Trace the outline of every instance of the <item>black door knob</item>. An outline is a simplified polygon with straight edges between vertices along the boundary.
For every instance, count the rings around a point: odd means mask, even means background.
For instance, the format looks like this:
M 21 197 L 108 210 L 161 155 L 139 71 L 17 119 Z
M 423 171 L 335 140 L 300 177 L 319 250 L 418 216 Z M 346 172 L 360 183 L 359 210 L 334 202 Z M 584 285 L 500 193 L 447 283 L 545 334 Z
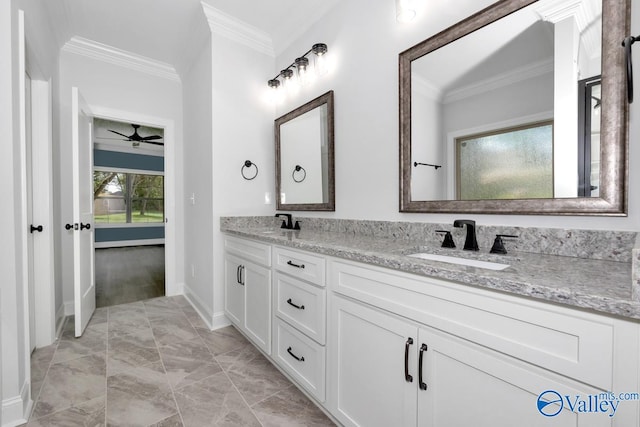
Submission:
M 67 223 L 66 225 L 65 223 L 65 229 L 67 230 L 71 230 L 75 227 L 71 224 Z
M 36 227 L 32 225 L 30 225 L 30 233 L 34 233 L 34 231 L 42 232 L 43 231 L 43 227 L 44 226 L 40 225 Z
M 91 228 L 91 224 L 89 223 L 86 224 L 80 223 L 80 229 L 81 231 L 85 229 L 89 229 Z

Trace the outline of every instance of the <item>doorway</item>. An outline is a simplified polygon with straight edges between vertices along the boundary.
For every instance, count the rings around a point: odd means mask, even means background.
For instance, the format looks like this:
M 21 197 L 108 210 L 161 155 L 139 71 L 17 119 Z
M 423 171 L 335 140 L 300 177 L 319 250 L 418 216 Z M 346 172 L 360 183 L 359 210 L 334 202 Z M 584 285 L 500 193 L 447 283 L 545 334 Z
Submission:
M 94 142 L 93 203 L 95 235 L 95 255 L 96 307 L 101 307 L 138 301 L 165 295 L 165 223 L 164 130 L 160 128 L 94 117 Z

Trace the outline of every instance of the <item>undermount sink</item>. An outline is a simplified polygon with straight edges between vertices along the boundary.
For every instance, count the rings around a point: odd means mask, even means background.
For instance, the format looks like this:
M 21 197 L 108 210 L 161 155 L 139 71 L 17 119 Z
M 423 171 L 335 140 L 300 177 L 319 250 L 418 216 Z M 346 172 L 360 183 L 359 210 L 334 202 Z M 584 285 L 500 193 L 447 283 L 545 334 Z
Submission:
M 509 265 L 500 263 L 471 259 L 427 253 L 415 253 L 407 255 L 411 257 L 460 265 L 461 265 L 494 270 L 498 271 L 503 270 L 509 267 Z

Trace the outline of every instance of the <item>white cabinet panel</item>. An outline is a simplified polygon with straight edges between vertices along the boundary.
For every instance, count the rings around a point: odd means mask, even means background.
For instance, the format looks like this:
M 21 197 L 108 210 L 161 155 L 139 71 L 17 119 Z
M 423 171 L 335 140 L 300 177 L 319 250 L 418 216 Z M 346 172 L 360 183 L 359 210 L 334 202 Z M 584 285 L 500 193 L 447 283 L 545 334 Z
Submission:
M 310 253 L 292 250 L 279 247 L 274 247 L 274 269 L 281 271 L 319 286 L 325 286 L 325 258 L 321 256 L 309 254 Z
M 296 379 L 298 383 L 321 402 L 325 401 L 325 371 L 326 361 L 325 348 L 313 341 L 286 323 L 276 318 L 274 326 L 274 359 L 290 374 Z
M 416 405 L 416 350 L 417 328 L 416 326 L 362 305 L 334 296 L 331 302 L 329 353 L 330 394 L 328 398 L 332 414 L 346 426 L 379 427 L 390 427 L 415 426 L 417 414 Z M 405 376 L 405 349 L 408 350 L 407 367 L 412 378 L 409 382 Z
M 239 258 L 229 254 L 225 254 L 224 272 L 225 282 L 225 297 L 224 301 L 225 313 L 229 319 L 237 326 L 242 327 L 244 319 L 245 291 L 245 286 L 241 283 L 240 272 L 243 261 Z
M 321 344 L 325 344 L 326 308 L 326 290 L 316 287 L 276 271 L 274 275 L 275 297 L 275 314 Z
M 245 320 L 244 324 L 245 330 L 254 343 L 268 354 L 270 354 L 271 350 L 271 270 L 251 263 L 244 262 L 242 272 L 242 279 L 245 286 Z

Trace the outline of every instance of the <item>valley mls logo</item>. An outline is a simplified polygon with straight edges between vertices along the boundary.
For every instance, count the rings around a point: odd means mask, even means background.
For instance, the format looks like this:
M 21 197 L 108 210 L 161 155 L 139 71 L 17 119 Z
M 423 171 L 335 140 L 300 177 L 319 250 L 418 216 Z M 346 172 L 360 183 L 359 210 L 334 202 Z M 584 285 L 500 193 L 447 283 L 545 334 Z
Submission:
M 562 395 L 554 390 L 546 390 L 539 395 L 537 399 L 537 408 L 541 415 L 548 417 L 552 417 L 556 416 L 565 408 L 575 413 L 597 413 L 606 414 L 610 417 L 614 416 L 619 405 L 622 400 L 638 400 L 638 393 L 622 393 L 617 396 L 610 392 L 605 392 L 598 394 L 588 395 L 584 397 L 577 395 Z
M 547 417 L 553 417 L 559 414 L 563 410 L 564 404 L 562 397 L 559 393 L 553 390 L 548 390 L 543 392 L 538 396 L 537 403 L 537 407 L 539 412 L 543 415 Z

